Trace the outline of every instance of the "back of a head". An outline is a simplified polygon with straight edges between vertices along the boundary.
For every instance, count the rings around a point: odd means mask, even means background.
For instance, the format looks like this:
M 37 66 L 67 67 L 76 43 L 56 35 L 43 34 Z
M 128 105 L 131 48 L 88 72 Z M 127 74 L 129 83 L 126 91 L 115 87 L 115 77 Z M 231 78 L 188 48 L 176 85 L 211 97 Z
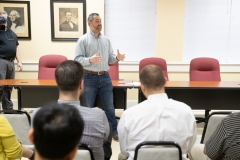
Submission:
M 69 154 L 72 151 L 77 147 L 80 141 L 83 132 L 84 124 L 83 120 L 80 115 L 78 110 L 75 107 L 65 104 L 49 103 L 41 108 L 36 114 L 34 118 L 33 125 L 33 131 L 34 129 L 33 137 L 33 141 L 36 149 L 39 155 L 44 158 L 49 159 L 60 159 L 64 160 Z
M 83 68 L 81 64 L 79 62 L 71 60 L 67 60 L 58 65 L 58 66 L 55 71 L 55 77 L 58 87 L 60 91 L 76 91 L 78 88 L 80 83 L 83 79 Z
M 149 90 L 158 90 L 163 88 L 166 81 L 162 71 L 161 68 L 155 65 L 147 65 L 140 71 L 139 78 L 141 83 Z

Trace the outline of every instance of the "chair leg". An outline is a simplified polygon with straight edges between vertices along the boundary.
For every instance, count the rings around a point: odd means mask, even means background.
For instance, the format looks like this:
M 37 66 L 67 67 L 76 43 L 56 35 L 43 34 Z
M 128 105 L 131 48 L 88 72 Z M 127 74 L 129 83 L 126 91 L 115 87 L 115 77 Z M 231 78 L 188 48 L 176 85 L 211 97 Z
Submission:
M 211 110 L 205 110 L 205 118 L 207 118 L 208 117 Z
M 209 114 L 211 110 L 205 110 L 205 117 L 204 118 L 196 117 L 196 121 L 197 119 L 196 123 L 200 123 L 205 122 L 205 121 Z

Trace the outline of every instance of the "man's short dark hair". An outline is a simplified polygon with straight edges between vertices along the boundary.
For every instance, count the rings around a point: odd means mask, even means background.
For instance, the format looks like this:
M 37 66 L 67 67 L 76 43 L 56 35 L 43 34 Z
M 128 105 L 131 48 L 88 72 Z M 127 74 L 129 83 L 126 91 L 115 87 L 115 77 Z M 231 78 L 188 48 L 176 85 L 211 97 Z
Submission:
M 79 62 L 71 60 L 67 60 L 58 65 L 58 66 L 55 71 L 55 77 L 58 87 L 60 91 L 76 91 L 78 88 L 80 84 L 80 83 L 83 79 L 83 68 L 81 64 Z
M 140 81 L 147 89 L 151 90 L 155 90 L 160 89 L 164 87 L 165 81 L 166 81 L 161 68 L 159 66 L 153 65 L 148 65 L 144 67 L 140 72 L 139 77 Z
M 91 22 L 93 21 L 91 20 L 93 20 L 95 15 L 98 16 L 100 15 L 97 13 L 91 13 L 88 17 L 88 21 Z
M 34 132 L 33 135 L 33 141 L 36 149 L 40 156 L 44 158 L 51 159 L 64 159 L 72 151 L 76 148 L 78 144 L 83 133 L 84 123 L 82 118 L 78 110 L 74 106 L 66 105 L 68 104 L 49 103 L 41 108 L 36 114 L 34 118 L 33 125 Z

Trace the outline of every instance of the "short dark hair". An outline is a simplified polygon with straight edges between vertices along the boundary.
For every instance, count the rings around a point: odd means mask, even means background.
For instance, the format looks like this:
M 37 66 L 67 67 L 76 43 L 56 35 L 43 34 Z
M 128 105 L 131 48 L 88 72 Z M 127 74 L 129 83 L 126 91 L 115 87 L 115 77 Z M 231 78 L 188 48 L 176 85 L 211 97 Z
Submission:
M 36 114 L 34 118 L 33 125 L 34 132 L 33 135 L 33 141 L 36 149 L 39 154 L 43 157 L 49 159 L 64 159 L 73 149 L 77 147 L 83 133 L 84 123 L 82 118 L 78 110 L 73 106 L 65 104 L 50 103 L 43 106 Z
M 161 68 L 159 66 L 153 65 L 146 65 L 140 72 L 139 77 L 140 81 L 147 89 L 151 90 L 155 90 L 163 88 L 166 81 Z
M 91 22 L 93 21 L 91 20 L 93 20 L 95 15 L 98 16 L 100 15 L 97 13 L 91 13 L 88 17 L 88 21 Z
M 55 77 L 58 87 L 60 91 L 76 91 L 78 88 L 80 83 L 83 79 L 83 68 L 81 64 L 79 62 L 71 60 L 67 60 L 58 65 L 55 71 Z

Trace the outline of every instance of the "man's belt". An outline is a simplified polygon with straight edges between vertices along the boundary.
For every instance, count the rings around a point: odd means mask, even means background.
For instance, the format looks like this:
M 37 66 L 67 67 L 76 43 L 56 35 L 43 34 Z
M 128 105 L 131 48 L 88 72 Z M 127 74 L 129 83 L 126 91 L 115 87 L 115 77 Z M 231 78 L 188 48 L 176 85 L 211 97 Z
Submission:
M 107 71 L 101 71 L 97 72 L 86 70 L 84 68 L 84 73 L 94 74 L 98 75 L 102 75 L 107 73 Z
M 10 61 L 14 61 L 15 57 L 11 58 L 5 57 L 1 57 L 0 55 L 0 59 L 9 60 Z

